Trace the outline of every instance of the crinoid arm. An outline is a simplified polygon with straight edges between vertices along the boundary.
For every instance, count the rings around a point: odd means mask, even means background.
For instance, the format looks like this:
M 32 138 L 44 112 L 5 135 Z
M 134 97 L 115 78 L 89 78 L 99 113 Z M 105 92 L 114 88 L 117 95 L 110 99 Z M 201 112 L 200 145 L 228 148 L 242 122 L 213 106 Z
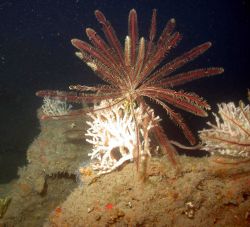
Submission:
M 191 81 L 205 77 L 221 74 L 225 71 L 224 70 L 223 68 L 210 67 L 212 68 L 206 68 L 198 69 L 182 73 L 178 74 L 175 75 L 162 80 L 158 84 L 158 86 L 165 87 L 171 87 L 178 86 Z M 157 87 L 157 82 L 156 85 Z
M 104 34 L 105 34 L 106 38 L 108 41 L 113 50 L 115 50 L 115 52 L 114 52 L 118 57 L 120 62 L 123 63 L 123 54 L 121 44 L 118 38 L 117 37 L 115 32 L 113 28 L 102 12 L 98 10 L 96 10 L 95 13 L 97 19 L 102 26 Z
M 156 102 L 162 106 L 165 111 L 166 111 L 170 118 L 175 124 L 181 128 L 185 136 L 192 146 L 193 145 L 196 143 L 196 140 L 193 134 L 187 125 L 184 121 L 180 114 L 177 113 L 173 111 L 170 107 L 160 100 L 156 99 Z
M 149 34 L 149 40 L 147 44 L 145 59 L 146 62 L 150 56 L 152 51 L 153 51 L 154 47 L 154 42 L 156 34 L 157 27 L 156 22 L 156 9 L 154 9 L 152 14 L 151 23 Z
M 112 58 L 109 57 L 112 56 L 112 51 L 109 55 L 105 55 L 105 53 L 97 47 L 92 46 L 89 44 L 83 41 L 76 39 L 72 39 L 72 44 L 81 52 L 76 52 L 76 55 L 94 71 L 101 79 L 114 86 L 118 86 L 123 82 L 124 84 L 125 80 L 125 79 L 120 76 L 121 72 L 121 68 L 119 62 L 116 60 Z M 106 47 L 103 48 L 109 48 L 105 51 L 110 52 L 110 48 Z M 94 40 L 90 37 L 89 35 L 90 40 Z
M 162 100 L 181 109 L 199 116 L 207 116 L 207 114 L 205 110 L 210 109 L 210 107 L 207 103 L 207 102 L 197 95 L 193 93 L 189 93 L 181 91 L 178 92 L 170 89 L 165 89 L 154 87 L 147 87 L 149 88 L 142 89 L 143 95 L 150 97 L 153 99 Z
M 90 103 L 99 102 L 103 100 L 113 98 L 117 98 L 121 96 L 120 93 L 105 93 L 93 94 L 87 93 L 67 92 L 63 91 L 47 90 L 41 90 L 36 92 L 36 96 L 41 97 L 48 97 L 69 102 L 78 103 Z M 78 87 L 79 91 L 80 90 L 84 87 Z M 76 88 L 77 85 L 73 86 Z
M 178 162 L 177 156 L 177 152 L 175 148 L 172 145 L 166 135 L 163 129 L 159 124 L 158 126 L 153 129 L 153 130 L 160 145 L 161 149 L 167 156 L 171 163 L 175 166 L 177 166 Z
M 137 18 L 137 14 L 135 10 L 133 9 L 132 9 L 129 14 L 128 25 L 129 37 L 130 37 L 132 42 L 131 43 L 131 63 L 134 64 L 135 64 L 136 56 L 136 52 L 138 40 L 138 31 Z
M 165 45 L 159 45 L 154 53 L 153 52 L 151 56 L 149 59 L 145 64 L 145 66 L 142 72 L 142 78 L 145 78 L 149 76 L 154 70 L 163 60 L 168 53 L 175 47 L 177 46 L 181 39 L 181 37 L 180 33 L 176 32 L 169 37 L 168 38 L 164 44 Z
M 212 44 L 210 43 L 212 42 L 207 42 L 205 43 L 200 45 L 194 48 L 180 56 L 171 61 L 167 63 L 155 72 L 148 77 L 146 83 L 144 84 L 150 84 L 150 83 L 158 81 L 164 77 L 168 76 L 170 74 L 179 68 L 183 66 L 196 58 L 202 54 L 210 48 Z

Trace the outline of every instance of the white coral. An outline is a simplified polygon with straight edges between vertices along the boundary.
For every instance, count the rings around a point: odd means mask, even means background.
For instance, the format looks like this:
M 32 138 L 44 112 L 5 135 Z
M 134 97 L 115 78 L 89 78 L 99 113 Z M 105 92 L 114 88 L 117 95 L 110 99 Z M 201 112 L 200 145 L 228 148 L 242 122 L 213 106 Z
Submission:
M 56 99 L 52 99 L 48 97 L 45 96 L 43 100 L 42 110 L 45 115 L 50 116 L 58 116 L 67 115 L 71 109 L 72 107 L 73 106 L 69 104 L 65 101 L 60 100 Z
M 85 135 L 90 138 L 86 140 L 93 145 L 93 150 L 89 155 L 93 161 L 92 164 L 93 169 L 97 170 L 99 174 L 107 173 L 113 171 L 127 161 L 132 161 L 137 148 L 137 142 L 135 120 L 134 122 L 133 116 L 128 107 L 124 104 L 118 104 L 103 110 L 98 110 L 89 114 L 92 120 L 87 122 L 90 127 Z M 149 108 L 146 110 L 141 107 L 134 108 L 134 113 L 140 129 L 140 138 L 142 146 L 140 150 L 140 155 L 146 154 L 150 156 L 150 153 L 148 148 L 150 141 L 147 134 L 149 130 L 159 122 L 159 117 L 155 117 L 153 110 Z M 108 106 L 109 102 L 107 101 L 102 101 L 100 105 L 94 107 L 96 109 Z
M 250 157 L 250 106 L 248 105 L 245 106 L 241 101 L 239 107 L 236 107 L 234 103 L 231 102 L 227 104 L 226 103 L 218 104 L 219 111 L 218 112 L 219 116 L 214 113 L 216 124 L 213 124 L 209 122 L 207 124 L 212 128 L 208 129 L 204 129 L 199 132 L 199 135 L 204 145 L 203 149 L 212 153 L 213 154 L 227 155 L 233 157 L 244 157 L 242 158 Z

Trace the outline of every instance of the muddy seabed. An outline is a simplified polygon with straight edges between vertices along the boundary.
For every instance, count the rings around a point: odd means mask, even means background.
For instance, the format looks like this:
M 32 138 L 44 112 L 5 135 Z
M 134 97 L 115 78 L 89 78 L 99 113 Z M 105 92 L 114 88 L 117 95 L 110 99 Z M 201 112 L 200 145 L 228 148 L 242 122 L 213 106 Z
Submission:
M 5 214 L 0 220 L 0 226 L 21 226 L 25 227 L 40 226 L 73 226 L 158 226 L 250 226 L 250 162 L 235 165 L 218 163 L 215 158 L 209 157 L 199 158 L 195 157 L 179 156 L 179 169 L 174 168 L 165 156 L 151 158 L 148 163 L 146 178 L 143 182 L 134 163 L 129 163 L 122 168 L 109 174 L 97 177 L 87 163 L 87 154 L 91 148 L 88 144 L 84 143 L 83 137 L 85 120 L 81 118 L 72 120 L 49 120 L 41 122 L 41 132 L 31 145 L 27 152 L 28 165 L 19 169 L 19 179 L 8 185 L 0 185 L 1 197 L 5 196 L 11 197 L 11 202 Z M 83 162 L 86 167 L 86 172 L 82 175 L 83 183 L 79 184 L 76 179 L 76 171 Z

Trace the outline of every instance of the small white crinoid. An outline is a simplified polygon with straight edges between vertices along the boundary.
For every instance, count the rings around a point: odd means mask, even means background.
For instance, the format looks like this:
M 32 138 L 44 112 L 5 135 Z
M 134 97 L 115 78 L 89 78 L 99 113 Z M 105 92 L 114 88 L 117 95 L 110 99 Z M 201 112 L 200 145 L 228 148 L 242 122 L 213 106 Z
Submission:
M 136 152 L 137 144 L 136 125 L 133 116 L 125 102 L 103 110 L 99 110 L 88 114 L 92 120 L 86 123 L 90 126 L 86 134 L 88 138 L 87 141 L 93 145 L 93 150 L 89 155 L 92 161 L 92 166 L 94 170 L 98 171 L 98 174 L 104 174 L 113 171 L 127 161 L 133 161 L 135 150 Z M 159 122 L 160 118 L 155 116 L 153 110 L 149 108 L 145 110 L 140 106 L 134 109 L 134 113 L 139 129 L 139 135 L 141 139 L 140 156 L 146 155 L 150 155 L 149 147 L 150 141 L 148 134 L 149 131 Z M 102 101 L 100 104 L 95 106 L 96 109 L 100 109 L 108 105 L 108 101 Z
M 199 135 L 204 145 L 203 148 L 205 150 L 211 152 L 211 154 L 216 154 L 234 157 L 238 157 L 245 158 L 250 157 L 250 106 L 240 102 L 239 107 L 236 107 L 234 103 L 232 102 L 225 104 L 227 103 L 218 104 L 218 112 L 219 116 L 214 113 L 216 124 L 213 124 L 209 122 L 207 124 L 212 128 L 208 129 L 204 129 L 199 132 Z

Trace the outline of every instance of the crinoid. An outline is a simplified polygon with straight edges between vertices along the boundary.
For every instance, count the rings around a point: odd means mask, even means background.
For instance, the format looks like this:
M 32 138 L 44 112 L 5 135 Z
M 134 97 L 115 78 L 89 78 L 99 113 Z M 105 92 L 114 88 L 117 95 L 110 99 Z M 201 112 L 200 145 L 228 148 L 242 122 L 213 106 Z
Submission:
M 195 138 L 179 114 L 175 112 L 170 106 L 174 106 L 199 116 L 207 116 L 206 110 L 210 108 L 206 101 L 194 93 L 173 90 L 172 87 L 181 85 L 196 79 L 223 73 L 223 69 L 214 67 L 208 68 L 202 68 L 181 73 L 173 74 L 176 70 L 182 67 L 202 54 L 212 46 L 210 42 L 204 43 L 190 50 L 178 57 L 166 63 L 163 63 L 164 58 L 175 48 L 180 41 L 182 37 L 179 32 L 174 31 L 176 23 L 175 19 L 170 19 L 157 40 L 156 37 L 156 9 L 153 10 L 148 40 L 143 37 L 139 37 L 138 30 L 137 13 L 133 8 L 129 13 L 128 22 L 128 34 L 125 39 L 124 49 L 119 41 L 113 28 L 102 12 L 96 10 L 95 15 L 102 27 L 106 40 L 101 37 L 91 28 L 87 28 L 86 32 L 91 44 L 77 39 L 72 39 L 72 44 L 79 50 L 75 54 L 92 69 L 100 78 L 106 82 L 104 85 L 89 86 L 79 85 L 69 85 L 71 92 L 53 91 L 45 90 L 35 93 L 39 96 L 44 97 L 46 96 L 72 102 L 86 102 L 91 103 L 100 102 L 108 99 L 110 104 L 98 110 L 110 108 L 120 103 L 127 102 L 128 110 L 132 115 L 136 126 L 135 130 L 137 135 L 137 151 L 133 154 L 138 167 L 140 156 L 140 140 L 139 131 L 141 130 L 138 122 L 139 120 L 135 113 L 135 108 L 141 106 L 147 113 L 148 105 L 148 101 L 152 101 L 160 105 L 174 122 L 181 128 L 184 134 L 191 144 L 195 144 Z M 158 140 L 161 147 L 168 155 L 173 163 L 176 163 L 174 151 L 162 129 L 159 125 L 152 128 L 152 132 Z

